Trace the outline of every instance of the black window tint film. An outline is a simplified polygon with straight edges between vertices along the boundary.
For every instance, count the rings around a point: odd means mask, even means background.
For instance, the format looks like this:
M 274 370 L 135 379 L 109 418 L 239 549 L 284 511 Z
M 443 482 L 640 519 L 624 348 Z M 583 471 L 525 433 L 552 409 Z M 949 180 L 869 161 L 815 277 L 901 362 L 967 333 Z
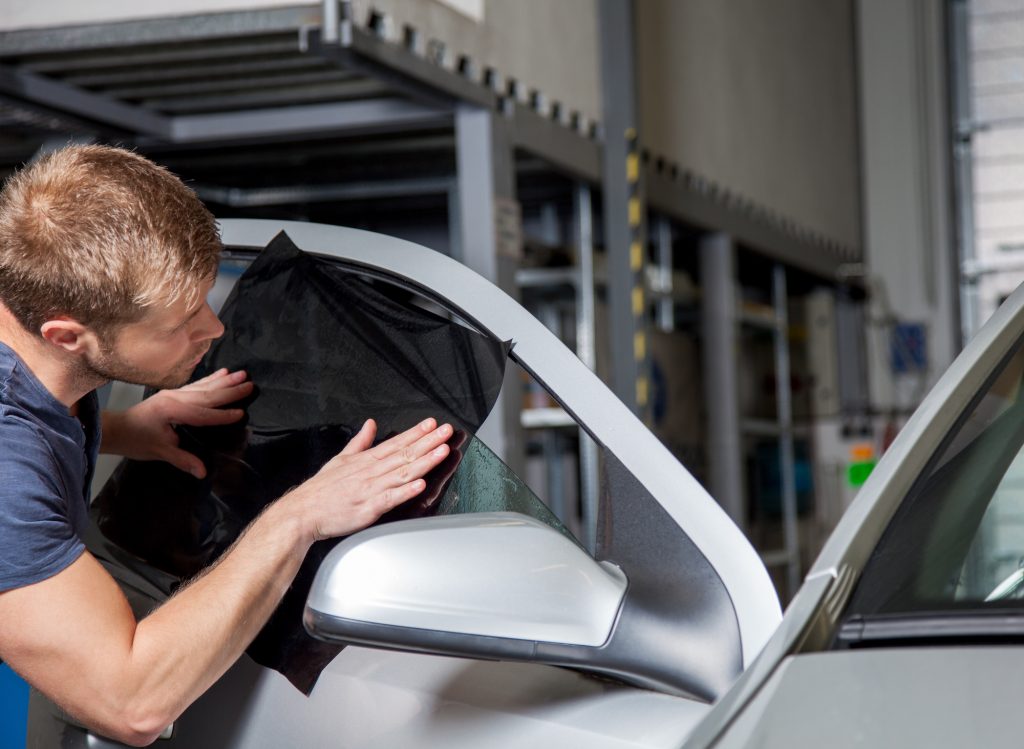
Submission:
M 492 408 L 501 386 L 509 346 L 404 301 L 333 262 L 300 252 L 285 235 L 279 235 L 238 280 L 220 314 L 228 332 L 216 342 L 193 376 L 196 380 L 222 367 L 247 370 L 257 386 L 244 422 L 224 427 L 179 429 L 182 447 L 202 457 L 209 473 L 201 482 L 163 463 L 124 461 L 96 499 L 92 515 L 107 540 L 181 580 L 192 577 L 222 554 L 265 506 L 310 476 L 342 449 L 368 417 L 377 420 L 379 440 L 405 430 L 429 416 L 456 426 L 450 459 L 430 473 L 425 494 L 385 516 L 389 520 L 480 506 L 479 493 L 495 489 L 482 475 L 489 470 L 506 489 L 492 497 L 515 510 L 530 503 L 484 447 L 469 440 Z M 306 693 L 339 649 L 311 639 L 300 621 L 307 592 L 320 562 L 337 540 L 320 542 L 311 549 L 284 601 L 247 651 L 258 663 L 278 670 Z M 473 469 L 453 483 L 457 492 L 445 493 L 464 455 Z

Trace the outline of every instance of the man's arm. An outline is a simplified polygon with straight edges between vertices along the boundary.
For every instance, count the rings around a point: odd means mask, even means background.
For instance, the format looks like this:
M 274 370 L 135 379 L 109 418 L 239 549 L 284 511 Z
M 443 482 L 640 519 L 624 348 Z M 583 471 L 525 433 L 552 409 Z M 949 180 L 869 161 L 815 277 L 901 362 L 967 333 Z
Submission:
M 452 427 L 428 421 L 373 448 L 375 426 L 370 420 L 348 446 L 308 481 L 267 508 L 217 564 L 139 623 L 114 580 L 87 551 L 67 569 L 44 581 L 0 594 L 0 656 L 26 679 L 86 725 L 103 734 L 136 746 L 149 743 L 232 665 L 268 618 L 291 582 L 313 541 L 346 534 L 366 526 L 390 509 L 424 491 L 422 476 L 447 456 Z

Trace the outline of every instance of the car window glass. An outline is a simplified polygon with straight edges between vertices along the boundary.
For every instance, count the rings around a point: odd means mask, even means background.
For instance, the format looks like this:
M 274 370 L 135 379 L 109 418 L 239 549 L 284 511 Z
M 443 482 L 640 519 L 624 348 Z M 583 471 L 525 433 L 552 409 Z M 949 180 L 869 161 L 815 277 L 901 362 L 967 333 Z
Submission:
M 905 499 L 866 566 L 849 611 L 861 614 L 910 612 L 951 608 L 995 608 L 1024 597 L 1024 350 L 1019 345 L 991 377 L 944 442 L 932 464 Z

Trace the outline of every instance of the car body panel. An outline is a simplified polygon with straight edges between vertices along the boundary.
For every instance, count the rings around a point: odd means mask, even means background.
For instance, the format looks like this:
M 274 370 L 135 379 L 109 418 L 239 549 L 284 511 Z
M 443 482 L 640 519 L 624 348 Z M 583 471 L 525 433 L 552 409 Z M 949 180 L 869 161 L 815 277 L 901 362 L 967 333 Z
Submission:
M 309 698 L 301 694 L 280 674 L 258 666 L 245 656 L 176 722 L 172 739 L 156 741 L 155 747 L 275 749 L 290 746 L 310 748 L 368 747 L 386 749 L 437 747 L 489 747 L 555 746 L 566 749 L 674 748 L 709 710 L 707 704 L 616 684 L 567 670 L 542 665 L 487 662 L 374 650 L 349 646 L 325 669 Z M 98 749 L 123 746 L 61 720 L 41 721 L 41 717 L 55 708 L 33 693 L 31 748 Z
M 821 746 L 813 740 L 800 741 L 791 723 L 814 722 L 811 709 L 781 697 L 769 711 L 762 695 L 769 689 L 788 695 L 813 690 L 810 679 L 819 678 L 818 689 L 830 684 L 825 675 L 803 670 L 803 660 L 827 657 L 819 651 L 831 649 L 836 629 L 865 566 L 900 505 L 919 480 L 988 379 L 1024 335 L 1024 285 L 1009 297 L 944 373 L 890 446 L 825 544 L 776 631 L 755 662 L 717 704 L 684 745 L 688 748 L 743 745 L 742 736 L 754 742 L 753 734 L 740 732 L 734 744 L 733 733 L 746 724 L 748 711 L 757 710 L 761 715 L 755 746 Z M 984 649 L 921 648 L 921 661 L 958 657 L 964 673 L 981 673 L 965 662 Z M 850 650 L 847 657 L 880 664 L 894 650 Z M 882 677 L 850 668 L 848 690 L 857 690 L 854 673 L 864 673 L 864 688 L 881 688 Z M 905 691 L 886 691 L 894 706 L 907 702 L 907 710 L 915 708 L 917 696 Z M 872 745 L 841 742 L 839 733 L 826 743 L 837 746 Z M 917 689 L 942 688 L 923 679 L 915 683 Z M 838 664 L 846 662 L 832 659 L 841 653 L 828 653 L 826 663 Z M 1001 650 L 1008 658 L 1017 658 L 1016 650 Z M 914 740 L 909 745 L 929 745 L 926 740 Z M 1014 694 L 1014 680 L 1003 683 Z M 960 745 L 983 745 L 987 742 L 970 741 Z M 962 710 L 954 720 L 970 715 Z M 883 741 L 879 745 L 908 745 Z
M 1017 647 L 965 647 L 961 648 L 891 648 L 810 654 L 786 658 L 720 741 L 714 744 L 715 749 L 821 747 L 840 748 L 925 747 L 936 749 L 988 746 L 1019 746 L 1020 729 L 1016 722 L 1024 692 L 1024 649 Z

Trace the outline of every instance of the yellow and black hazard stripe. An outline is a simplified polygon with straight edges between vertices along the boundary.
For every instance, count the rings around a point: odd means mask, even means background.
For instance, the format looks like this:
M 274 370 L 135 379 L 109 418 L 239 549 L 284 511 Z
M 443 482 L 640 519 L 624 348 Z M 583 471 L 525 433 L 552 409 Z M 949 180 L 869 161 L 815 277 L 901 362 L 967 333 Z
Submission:
M 634 337 L 633 346 L 637 374 L 636 387 L 636 401 L 642 412 L 646 408 L 649 398 L 649 383 L 647 371 L 647 347 L 645 318 L 646 312 L 646 303 L 644 287 L 644 211 L 640 190 L 640 159 L 637 134 L 635 128 L 628 128 L 625 134 L 627 145 L 627 154 L 625 167 L 628 190 L 628 222 L 631 234 L 630 241 L 630 267 L 632 275 L 632 308 Z

